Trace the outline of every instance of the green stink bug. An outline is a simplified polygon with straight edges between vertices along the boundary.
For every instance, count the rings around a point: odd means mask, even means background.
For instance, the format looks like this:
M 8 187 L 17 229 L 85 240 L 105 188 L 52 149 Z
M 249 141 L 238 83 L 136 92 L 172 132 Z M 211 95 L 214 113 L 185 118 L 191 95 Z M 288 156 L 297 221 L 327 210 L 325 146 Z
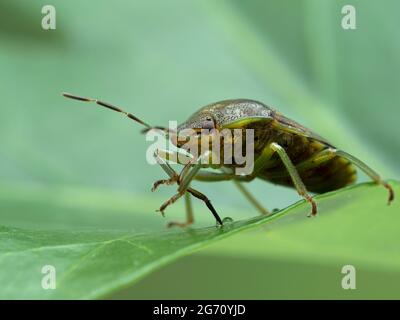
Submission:
M 169 138 L 176 137 L 184 138 L 173 142 L 178 148 L 185 152 L 174 158 L 177 163 L 185 165 L 179 175 L 169 164 L 171 158 L 178 153 L 159 149 L 155 154 L 157 161 L 168 175 L 168 179 L 159 180 L 154 183 L 152 191 L 162 184 L 178 184 L 178 192 L 161 206 L 158 211 L 162 212 L 171 204 L 181 197 L 185 195 L 187 218 L 185 223 L 171 222 L 169 226 L 177 225 L 182 227 L 192 224 L 194 220 L 191 205 L 191 196 L 198 198 L 206 204 L 219 224 L 223 223 L 210 201 L 205 195 L 190 186 L 191 180 L 208 181 L 206 182 L 232 180 L 249 201 L 263 214 L 271 213 L 262 206 L 242 184 L 258 178 L 277 184 L 294 187 L 300 195 L 311 204 L 311 212 L 309 216 L 317 215 L 317 204 L 308 192 L 321 193 L 338 189 L 356 181 L 356 167 L 362 170 L 376 183 L 385 187 L 389 191 L 388 204 L 394 200 L 394 192 L 391 186 L 386 182 L 372 169 L 360 160 L 346 152 L 336 148 L 326 140 L 303 126 L 260 102 L 247 99 L 226 100 L 210 104 L 200 109 L 174 131 L 163 127 L 152 127 L 135 116 L 113 105 L 96 99 L 86 98 L 64 93 L 65 97 L 77 100 L 96 103 L 102 106 L 124 114 L 147 128 L 143 131 L 162 130 Z M 204 154 L 189 157 L 184 146 L 188 138 L 199 137 L 203 129 L 212 130 L 253 130 L 254 138 L 252 145 L 254 156 L 254 166 L 251 173 L 244 175 L 236 175 L 232 169 L 238 166 L 233 160 L 229 164 L 221 163 L 217 166 L 202 162 Z M 193 130 L 190 137 L 185 133 L 188 129 Z M 217 172 L 203 169 L 210 167 L 221 172 Z M 209 133 L 208 138 L 214 139 L 215 135 Z M 237 141 L 232 139 L 233 145 Z M 200 141 L 194 140 L 196 144 Z

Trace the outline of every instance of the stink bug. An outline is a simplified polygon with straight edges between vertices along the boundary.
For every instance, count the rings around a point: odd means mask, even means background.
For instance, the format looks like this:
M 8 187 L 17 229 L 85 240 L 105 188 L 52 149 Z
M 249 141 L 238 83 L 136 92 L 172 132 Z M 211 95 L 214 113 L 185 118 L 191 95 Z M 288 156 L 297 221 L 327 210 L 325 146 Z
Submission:
M 182 227 L 192 224 L 194 220 L 191 205 L 191 195 L 203 201 L 212 213 L 219 224 L 223 223 L 210 201 L 205 195 L 190 186 L 191 180 L 208 181 L 217 181 L 232 180 L 248 200 L 263 214 L 271 213 L 261 205 L 245 187 L 243 183 L 258 178 L 277 184 L 294 187 L 303 198 L 311 204 L 311 211 L 309 216 L 317 215 L 317 204 L 308 192 L 322 193 L 338 189 L 356 181 L 356 167 L 365 172 L 375 183 L 383 186 L 389 191 L 388 204 L 394 200 L 394 192 L 391 186 L 387 183 L 372 169 L 363 162 L 345 151 L 339 150 L 326 140 L 317 134 L 260 102 L 246 99 L 225 100 L 208 105 L 200 109 L 174 131 L 164 127 L 152 127 L 135 116 L 113 105 L 96 99 L 80 97 L 65 93 L 64 97 L 87 102 L 94 102 L 99 105 L 124 114 L 131 119 L 146 127 L 145 132 L 151 130 L 159 130 L 165 133 L 168 138 L 175 137 L 183 138 L 172 142 L 186 154 L 158 149 L 155 153 L 157 161 L 168 175 L 168 179 L 156 181 L 153 186 L 152 191 L 162 184 L 178 184 L 178 192 L 161 206 L 159 210 L 162 214 L 166 207 L 185 195 L 187 219 L 185 223 L 173 222 L 168 226 L 178 225 Z M 203 154 L 190 157 L 181 141 L 186 142 L 188 137 L 185 133 L 188 129 L 192 129 L 196 138 L 203 129 L 221 130 L 250 129 L 254 132 L 253 148 L 254 152 L 254 167 L 251 173 L 244 175 L 234 174 L 233 169 L 239 165 L 232 161 L 228 164 L 222 163 L 216 166 L 203 162 Z M 170 165 L 171 156 L 179 153 L 177 163 L 185 165 L 179 174 Z M 219 169 L 219 172 L 211 171 L 203 168 Z M 210 137 L 214 137 L 211 132 Z

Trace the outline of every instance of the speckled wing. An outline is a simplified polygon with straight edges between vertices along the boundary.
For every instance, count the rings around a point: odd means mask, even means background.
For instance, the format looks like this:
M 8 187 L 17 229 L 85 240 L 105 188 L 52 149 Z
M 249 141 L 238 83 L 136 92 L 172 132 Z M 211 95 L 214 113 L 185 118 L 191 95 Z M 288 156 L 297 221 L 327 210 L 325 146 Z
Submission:
M 316 140 L 331 147 L 334 147 L 331 143 L 324 138 L 319 135 L 315 133 L 311 130 L 296 122 L 286 117 L 280 113 L 276 111 L 274 111 L 272 117 L 277 121 L 277 125 L 279 129 L 284 131 L 300 135 Z

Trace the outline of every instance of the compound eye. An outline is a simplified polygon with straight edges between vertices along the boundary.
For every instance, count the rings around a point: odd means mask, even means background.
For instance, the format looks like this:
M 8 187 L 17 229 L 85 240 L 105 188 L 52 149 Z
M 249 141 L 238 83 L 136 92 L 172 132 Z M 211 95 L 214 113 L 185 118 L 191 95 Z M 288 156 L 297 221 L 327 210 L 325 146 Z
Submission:
M 204 122 L 202 126 L 203 129 L 213 129 L 215 128 L 215 124 L 213 118 L 210 116 L 209 116 L 204 119 Z

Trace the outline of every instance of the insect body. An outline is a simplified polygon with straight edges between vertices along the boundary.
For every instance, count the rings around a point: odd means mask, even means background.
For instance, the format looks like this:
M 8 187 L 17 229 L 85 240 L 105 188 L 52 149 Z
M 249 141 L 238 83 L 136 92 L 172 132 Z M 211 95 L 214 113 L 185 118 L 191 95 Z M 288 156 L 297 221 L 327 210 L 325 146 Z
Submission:
M 102 106 L 124 114 L 133 120 L 140 123 L 146 127 L 145 131 L 152 130 L 161 130 L 169 137 L 179 137 L 184 139 L 173 140 L 179 150 L 187 151 L 185 144 L 188 140 L 187 131 L 192 129 L 191 138 L 199 136 L 202 129 L 221 131 L 221 130 L 252 129 L 254 133 L 254 140 L 252 145 L 254 153 L 254 167 L 250 174 L 238 175 L 233 172 L 234 168 L 240 166 L 233 161 L 228 164 L 222 163 L 218 166 L 204 164 L 204 153 L 193 157 L 181 154 L 178 163 L 185 164 L 179 175 L 169 164 L 173 152 L 159 149 L 155 154 L 157 161 L 168 175 L 169 179 L 159 180 L 153 186 L 153 191 L 161 184 L 178 184 L 178 192 L 158 209 L 163 213 L 166 207 L 185 195 L 187 214 L 187 219 L 185 223 L 172 222 L 168 225 L 186 226 L 193 223 L 193 215 L 191 205 L 191 196 L 201 199 L 212 212 L 218 223 L 222 225 L 221 220 L 208 198 L 203 194 L 189 185 L 194 180 L 211 182 L 216 181 L 232 180 L 248 200 L 264 215 L 270 212 L 262 206 L 242 184 L 258 178 L 277 184 L 294 187 L 300 195 L 311 204 L 311 215 L 317 215 L 317 205 L 308 192 L 322 193 L 340 188 L 352 183 L 356 180 L 356 167 L 362 170 L 376 183 L 385 187 L 389 193 L 388 203 L 394 200 L 394 192 L 390 185 L 383 181 L 380 176 L 363 162 L 350 154 L 336 148 L 326 140 L 294 121 L 284 116 L 275 110 L 257 101 L 245 99 L 227 100 L 207 105 L 195 113 L 175 131 L 162 127 L 152 127 L 135 116 L 107 103 L 95 99 L 78 97 L 68 94 L 63 95 L 69 98 L 84 101 L 92 101 Z M 218 172 L 207 170 L 207 166 L 218 170 Z M 210 134 L 211 140 L 217 136 Z

